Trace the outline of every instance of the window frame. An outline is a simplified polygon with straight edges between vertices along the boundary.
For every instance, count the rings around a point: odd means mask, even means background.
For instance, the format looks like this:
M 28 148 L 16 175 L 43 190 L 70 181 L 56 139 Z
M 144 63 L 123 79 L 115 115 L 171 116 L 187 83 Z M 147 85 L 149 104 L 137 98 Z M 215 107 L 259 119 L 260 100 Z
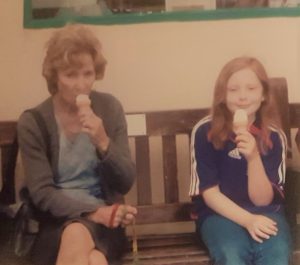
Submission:
M 177 12 L 147 13 L 139 14 L 135 13 L 123 14 L 115 14 L 99 16 L 82 16 L 62 17 L 58 17 L 43 19 L 33 19 L 32 14 L 32 9 L 31 0 L 24 0 L 24 9 L 23 24 L 24 28 L 32 29 L 58 27 L 61 27 L 68 23 L 72 22 L 95 25 L 113 25 L 130 24 L 151 23 L 166 22 L 201 21 L 210 21 L 219 20 L 240 19 L 259 18 L 278 17 L 296 17 L 300 16 L 300 7 L 287 7 L 271 8 L 267 7 L 257 8 L 229 8 L 210 10 L 175 11 Z

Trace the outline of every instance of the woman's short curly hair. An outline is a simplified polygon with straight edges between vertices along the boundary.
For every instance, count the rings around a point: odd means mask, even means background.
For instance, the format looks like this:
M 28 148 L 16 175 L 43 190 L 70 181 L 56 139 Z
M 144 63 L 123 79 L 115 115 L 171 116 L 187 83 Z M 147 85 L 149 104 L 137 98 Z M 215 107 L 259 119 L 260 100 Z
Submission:
M 102 47 L 100 42 L 94 34 L 87 28 L 81 25 L 75 24 L 68 25 L 54 33 L 48 42 L 46 47 L 47 49 L 46 55 L 44 60 L 42 73 L 46 80 L 50 94 L 53 95 L 57 92 L 57 71 L 78 65 L 78 54 L 83 53 L 87 53 L 91 55 L 93 60 L 97 80 L 102 79 L 105 71 L 106 61 L 102 54 Z

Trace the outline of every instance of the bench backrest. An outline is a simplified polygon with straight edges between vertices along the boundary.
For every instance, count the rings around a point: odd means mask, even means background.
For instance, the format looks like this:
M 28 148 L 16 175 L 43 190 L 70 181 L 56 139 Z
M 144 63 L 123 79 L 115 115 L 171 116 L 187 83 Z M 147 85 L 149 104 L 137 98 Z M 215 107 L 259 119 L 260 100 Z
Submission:
M 13 146 L 16 133 L 16 122 L 12 121 L 8 121 L 6 122 L 0 122 L 0 137 L 1 159 L 0 163 L 1 167 L 1 171 L 2 187 L 0 194 L 0 203 L 7 204 L 11 204 L 15 202 L 15 179 L 10 173 L 15 167 L 16 158 L 17 154 L 17 149 Z

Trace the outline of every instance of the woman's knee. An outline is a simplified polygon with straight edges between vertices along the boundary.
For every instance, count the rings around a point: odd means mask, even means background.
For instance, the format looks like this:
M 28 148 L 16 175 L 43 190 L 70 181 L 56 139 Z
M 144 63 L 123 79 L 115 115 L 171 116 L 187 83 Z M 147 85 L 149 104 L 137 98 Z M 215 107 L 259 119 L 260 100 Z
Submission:
M 80 256 L 84 255 L 88 256 L 88 255 L 93 248 L 94 250 L 95 245 L 91 235 L 89 231 L 83 224 L 79 223 L 72 223 L 68 225 L 67 225 L 62 233 L 59 251 L 60 255 L 61 254 L 69 256 Z
M 94 247 L 93 241 L 89 231 L 84 225 L 78 222 L 73 222 L 75 223 L 68 224 L 64 229 L 62 235 L 62 240 L 68 240 L 66 241 L 76 242 L 80 241 L 84 243 L 85 245 L 89 243 L 90 244 Z
M 95 249 L 93 250 L 92 250 L 89 256 L 89 265 L 108 265 L 108 262 L 104 254 L 99 251 Z
M 67 265 L 71 264 L 73 265 L 78 264 L 83 265 L 88 264 L 89 255 L 94 248 L 94 242 L 87 228 L 83 224 L 76 222 L 78 223 L 72 223 L 66 226 L 62 234 L 56 265 Z

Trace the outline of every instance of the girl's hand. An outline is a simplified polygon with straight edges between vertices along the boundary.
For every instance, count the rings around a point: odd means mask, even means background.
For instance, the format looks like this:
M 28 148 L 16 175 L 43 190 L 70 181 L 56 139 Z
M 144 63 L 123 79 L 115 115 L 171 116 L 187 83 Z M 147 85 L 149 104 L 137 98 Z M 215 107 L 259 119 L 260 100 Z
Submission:
M 103 152 L 107 151 L 109 144 L 110 140 L 106 133 L 103 123 L 102 119 L 95 115 L 93 111 L 90 109 L 86 111 L 79 111 L 79 118 L 82 125 L 82 131 L 87 133 L 90 137 L 93 143 L 99 150 Z
M 253 214 L 249 219 L 245 225 L 243 226 L 246 228 L 253 239 L 258 242 L 261 243 L 265 240 L 269 239 L 271 235 L 275 236 L 277 234 L 278 230 L 276 222 L 275 222 L 271 219 L 265 216 L 261 215 L 257 215 Z
M 238 131 L 235 139 L 239 152 L 244 155 L 244 156 L 247 160 L 248 161 L 258 155 L 260 155 L 259 154 L 255 138 L 253 136 L 251 133 L 245 130 L 241 131 Z

